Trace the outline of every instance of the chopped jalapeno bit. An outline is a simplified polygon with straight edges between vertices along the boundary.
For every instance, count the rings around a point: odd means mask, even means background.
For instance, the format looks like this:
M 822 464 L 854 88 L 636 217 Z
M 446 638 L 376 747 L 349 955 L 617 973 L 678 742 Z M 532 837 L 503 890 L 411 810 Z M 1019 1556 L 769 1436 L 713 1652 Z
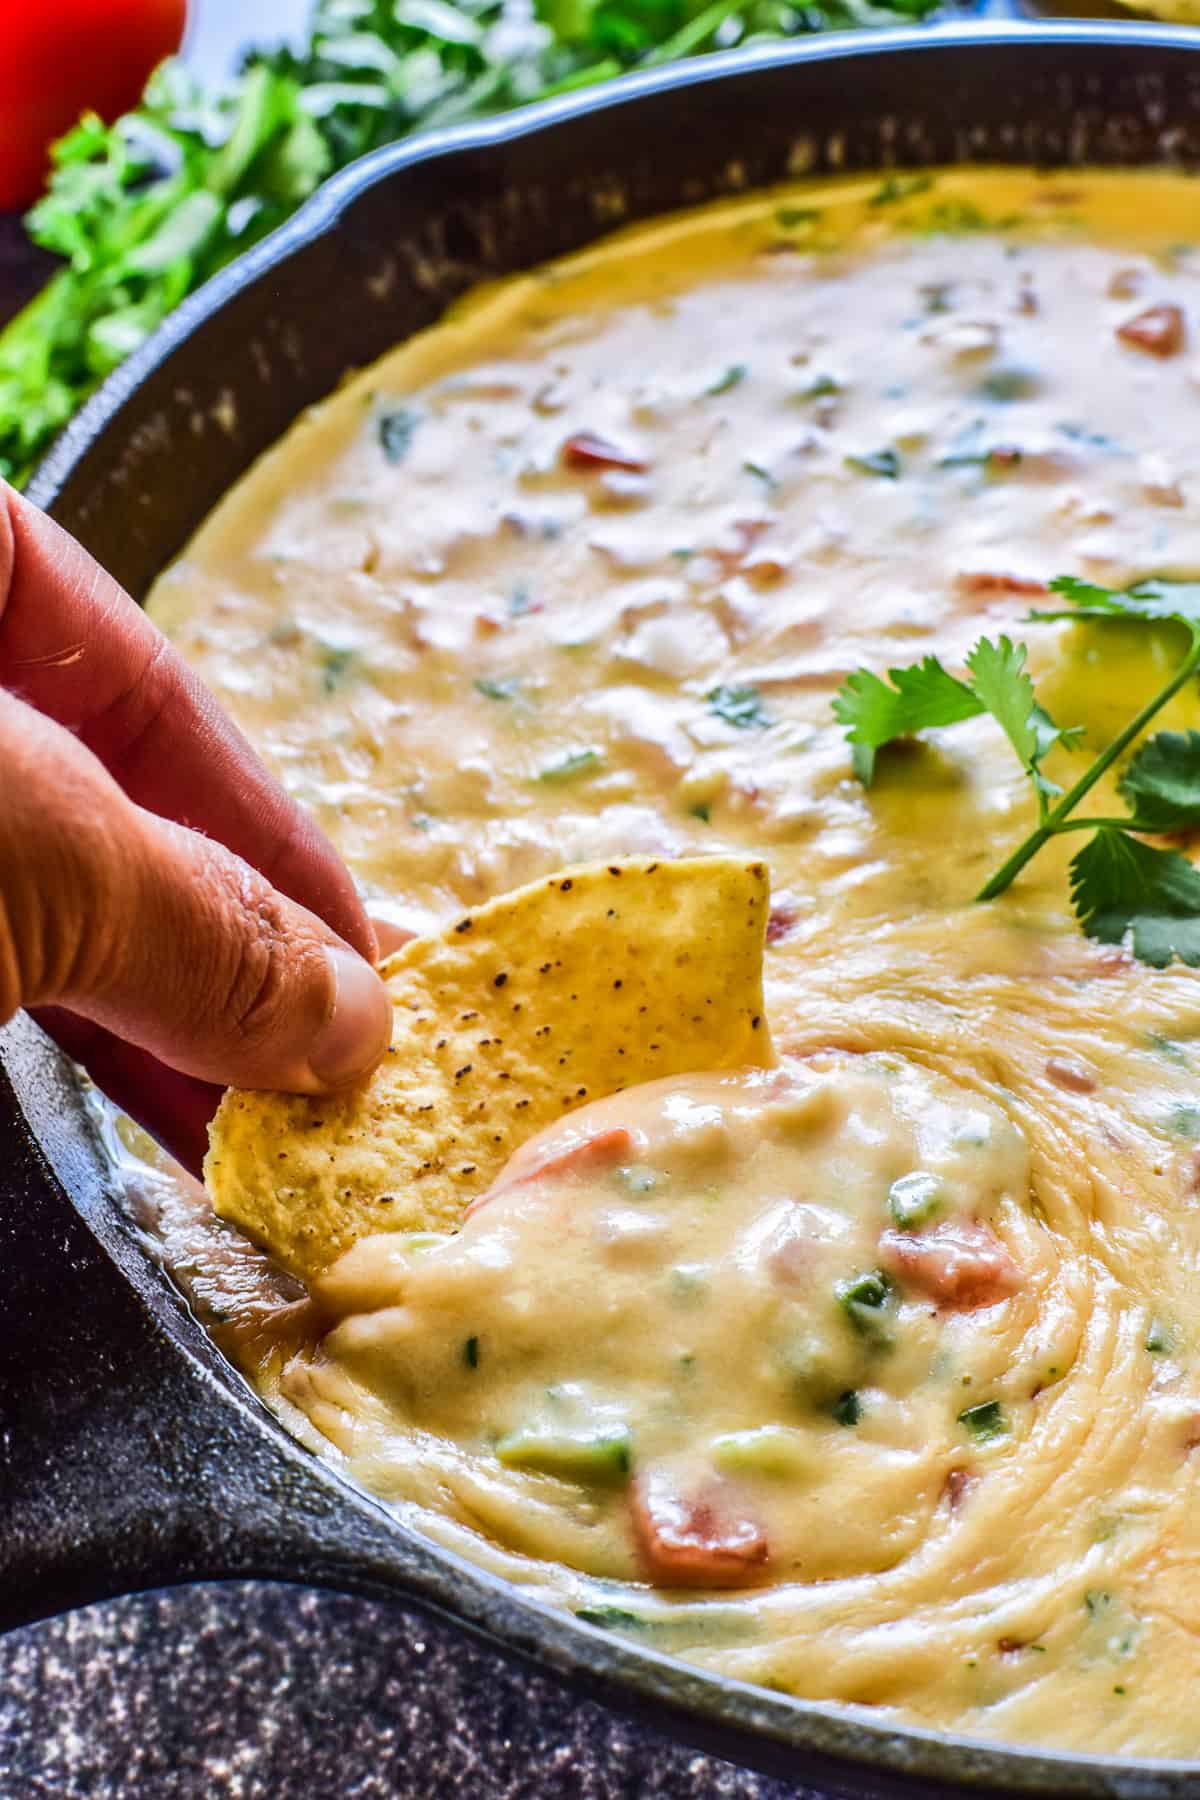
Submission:
M 474 687 L 482 696 L 495 701 L 511 701 L 521 695 L 521 682 L 515 678 L 497 680 L 488 678 L 479 678 L 474 681 Z
M 765 710 L 759 688 L 749 685 L 720 685 L 708 691 L 706 697 L 710 711 L 726 723 L 738 729 L 765 729 L 773 722 Z
M 564 783 L 594 773 L 603 761 L 602 753 L 593 746 L 572 751 L 556 762 L 548 765 L 538 772 L 536 778 L 540 783 L 551 784 Z
M 1009 1422 L 1000 1401 L 993 1400 L 977 1404 L 959 1413 L 958 1421 L 979 1444 L 995 1441 L 1010 1431 Z
M 793 229 L 815 223 L 821 219 L 821 209 L 805 207 L 781 206 L 775 210 L 775 222 L 783 229 Z
M 463 1347 L 463 1360 L 468 1368 L 474 1369 L 479 1366 L 480 1354 L 479 1336 L 470 1336 L 465 1341 Z
M 409 408 L 398 408 L 378 415 L 376 427 L 378 438 L 386 459 L 390 464 L 399 464 L 406 458 L 419 421 L 419 415 Z
M 573 1432 L 541 1427 L 529 1427 L 509 1434 L 498 1441 L 495 1447 L 496 1458 L 506 1467 L 543 1473 L 587 1485 L 616 1485 L 624 1482 L 632 1467 L 632 1445 L 629 1431 L 624 1426 L 611 1426 L 592 1431 Z
M 846 1428 L 857 1426 L 862 1416 L 862 1408 L 859 1394 L 854 1390 L 847 1390 L 833 1403 L 831 1414 L 836 1423 Z
M 871 1270 L 837 1283 L 835 1289 L 838 1302 L 854 1330 L 876 1348 L 888 1348 L 892 1342 L 891 1322 L 895 1304 L 895 1290 L 889 1277 L 881 1270 Z
M 918 1170 L 901 1177 L 891 1185 L 888 1197 L 888 1209 L 895 1224 L 903 1230 L 914 1230 L 931 1220 L 941 1208 L 944 1196 L 940 1179 L 929 1172 Z
M 884 479 L 894 480 L 899 478 L 902 470 L 901 458 L 894 449 L 884 448 L 877 451 L 846 455 L 844 459 L 846 466 L 861 473 Z
M 813 1456 L 806 1434 L 793 1428 L 777 1426 L 765 1426 L 725 1434 L 714 1439 L 709 1448 L 714 1466 L 723 1473 L 740 1474 L 759 1474 L 775 1478 L 793 1478 L 807 1473 L 813 1468 Z

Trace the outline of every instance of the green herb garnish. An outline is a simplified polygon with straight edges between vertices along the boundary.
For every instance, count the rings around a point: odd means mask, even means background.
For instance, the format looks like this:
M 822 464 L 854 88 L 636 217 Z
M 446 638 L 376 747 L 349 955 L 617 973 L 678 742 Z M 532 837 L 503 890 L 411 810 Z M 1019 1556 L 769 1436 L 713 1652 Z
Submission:
M 969 1407 L 958 1415 L 958 1422 L 963 1425 L 977 1443 L 988 1443 L 1006 1435 L 1010 1428 L 1007 1417 L 999 1401 L 992 1400 Z
M 764 707 L 761 693 L 756 686 L 735 684 L 718 686 L 708 692 L 706 697 L 710 711 L 726 723 L 738 729 L 760 729 L 768 727 L 773 722 Z
M 901 458 L 894 449 L 885 448 L 878 451 L 846 455 L 844 459 L 846 466 L 858 472 L 885 479 L 894 480 L 899 478 L 902 470 Z
M 479 678 L 473 684 L 476 690 L 485 697 L 494 701 L 507 702 L 519 697 L 521 692 L 521 682 L 516 678 L 501 679 Z
M 378 438 L 386 459 L 389 463 L 397 465 L 404 461 L 410 448 L 419 420 L 418 414 L 409 408 L 399 408 L 382 413 L 377 417 L 376 426 Z
M 594 773 L 603 761 L 602 753 L 593 746 L 569 752 L 558 761 L 548 765 L 538 772 L 536 780 L 545 784 L 565 783 Z
M 741 363 L 731 365 L 704 391 L 708 396 L 718 396 L 728 392 L 740 385 L 748 373 L 748 365 Z
M 853 1390 L 847 1390 L 838 1397 L 831 1407 L 831 1415 L 837 1424 L 847 1428 L 856 1426 L 860 1422 L 862 1410 L 859 1394 Z
M 834 700 L 834 715 L 847 729 L 856 774 L 868 786 L 873 779 L 877 751 L 897 738 L 990 712 L 1002 727 L 1036 791 L 1040 823 L 978 891 L 977 900 L 996 899 L 1052 837 L 1068 831 L 1089 830 L 1094 834 L 1070 863 L 1071 899 L 1085 933 L 1102 943 L 1128 943 L 1137 958 L 1160 968 L 1177 958 L 1193 966 L 1200 963 L 1200 872 L 1181 853 L 1141 843 L 1140 834 L 1200 827 L 1200 733 L 1161 732 L 1147 741 L 1130 761 L 1117 786 L 1131 809 L 1127 815 L 1103 818 L 1073 817 L 1077 806 L 1200 668 L 1200 584 L 1149 579 L 1126 590 L 1112 590 L 1063 576 L 1049 585 L 1069 606 L 1032 612 L 1031 621 L 1120 619 L 1181 625 L 1188 634 L 1188 646 L 1174 673 L 1065 794 L 1043 773 L 1042 760 L 1055 745 L 1076 746 L 1080 728 L 1059 729 L 1037 701 L 1026 667 L 1025 645 L 981 639 L 967 658 L 968 681 L 951 676 L 935 658 L 889 673 L 889 684 L 863 669 L 850 676 Z
M 467 1338 L 464 1343 L 462 1353 L 464 1364 L 471 1369 L 475 1369 L 479 1366 L 480 1354 L 480 1339 L 474 1335 Z

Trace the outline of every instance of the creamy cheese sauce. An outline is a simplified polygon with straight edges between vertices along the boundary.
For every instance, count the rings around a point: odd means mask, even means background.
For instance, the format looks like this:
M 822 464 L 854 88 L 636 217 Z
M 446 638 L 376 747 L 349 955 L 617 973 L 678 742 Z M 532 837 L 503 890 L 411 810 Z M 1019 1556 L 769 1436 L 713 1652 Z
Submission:
M 1050 772 L 1080 770 L 1162 680 L 1179 650 L 1169 630 L 1023 623 L 1056 573 L 1113 582 L 1200 571 L 1200 279 L 1194 184 L 1172 175 L 966 171 L 802 187 L 668 220 L 480 296 L 309 414 L 226 500 L 156 589 L 150 608 L 347 857 L 374 912 L 415 930 L 569 861 L 743 848 L 767 858 L 775 887 L 766 982 L 779 1071 L 677 1081 L 602 1103 L 523 1151 L 453 1240 L 368 1239 L 335 1265 L 311 1301 L 278 1293 L 254 1252 L 212 1226 L 164 1176 L 142 1178 L 171 1260 L 292 1429 L 437 1535 L 587 1617 L 734 1676 L 984 1735 L 1161 1755 L 1200 1753 L 1187 1695 L 1199 1671 L 1200 981 L 1191 970 L 1153 971 L 1083 938 L 1068 909 L 1065 848 L 1045 851 L 999 904 L 970 897 L 1034 822 L 1030 789 L 994 723 L 978 719 L 885 762 L 871 791 L 855 782 L 830 697 L 851 668 L 961 657 L 983 630 L 1023 637 L 1049 709 L 1087 734 Z M 1161 722 L 1200 726 L 1193 690 Z

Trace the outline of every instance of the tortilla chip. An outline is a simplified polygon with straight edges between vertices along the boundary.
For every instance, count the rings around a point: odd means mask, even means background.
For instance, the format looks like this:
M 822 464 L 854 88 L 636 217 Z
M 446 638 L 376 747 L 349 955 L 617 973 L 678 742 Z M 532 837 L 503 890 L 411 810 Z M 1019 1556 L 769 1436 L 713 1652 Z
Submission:
M 396 1008 L 389 1054 L 366 1084 L 326 1100 L 230 1089 L 212 1123 L 204 1174 L 215 1209 L 305 1280 L 320 1273 L 358 1239 L 384 1230 L 451 1230 L 522 1141 L 570 1110 L 634 1084 L 676 1074 L 771 1064 L 774 1059 L 763 1011 L 761 969 L 769 889 L 764 863 L 735 857 L 706 857 L 667 862 L 644 859 L 576 868 L 494 899 L 433 935 L 412 940 L 381 966 Z

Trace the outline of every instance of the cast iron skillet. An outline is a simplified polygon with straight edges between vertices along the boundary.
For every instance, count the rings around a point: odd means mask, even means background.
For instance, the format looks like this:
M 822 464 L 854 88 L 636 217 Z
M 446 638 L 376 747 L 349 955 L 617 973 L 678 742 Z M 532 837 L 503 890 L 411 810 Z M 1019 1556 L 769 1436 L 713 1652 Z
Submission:
M 32 492 L 139 597 L 228 486 L 309 402 L 437 315 L 472 283 L 575 249 L 617 224 L 802 172 L 976 160 L 1047 164 L 1200 163 L 1200 34 L 1127 24 L 974 27 L 829 38 L 710 59 L 375 155 L 333 181 L 290 225 L 199 293 L 89 404 L 43 467 Z M 0 1037 L 0 1627 L 115 1593 L 200 1578 L 266 1576 L 418 1600 L 591 1693 L 736 1761 L 826 1785 L 832 1794 L 958 1796 L 980 1790 L 1164 1800 L 1197 1793 L 1200 1764 L 1134 1763 L 1000 1748 L 886 1725 L 707 1676 L 547 1609 L 406 1528 L 294 1444 L 223 1360 L 126 1223 L 68 1066 L 25 1019 Z

